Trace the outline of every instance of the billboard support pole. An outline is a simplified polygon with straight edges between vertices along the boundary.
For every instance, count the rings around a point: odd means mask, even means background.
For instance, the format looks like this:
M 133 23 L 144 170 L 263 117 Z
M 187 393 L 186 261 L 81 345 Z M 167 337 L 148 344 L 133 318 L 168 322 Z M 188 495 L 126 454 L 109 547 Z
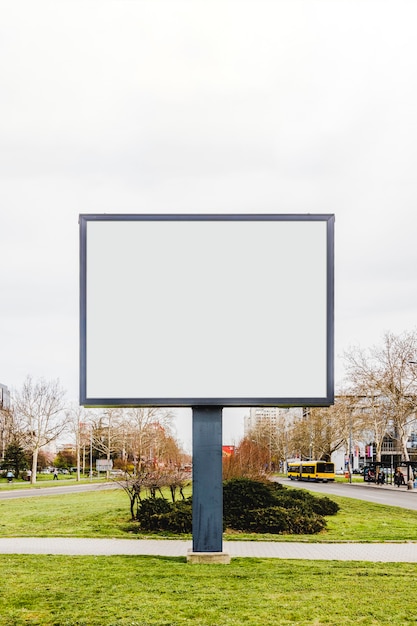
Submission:
M 192 519 L 193 546 L 187 557 L 188 562 L 209 562 L 230 563 L 230 557 L 222 550 L 223 520 L 222 454 L 222 406 L 192 407 L 193 421 L 193 485 L 192 506 L 193 510 Z

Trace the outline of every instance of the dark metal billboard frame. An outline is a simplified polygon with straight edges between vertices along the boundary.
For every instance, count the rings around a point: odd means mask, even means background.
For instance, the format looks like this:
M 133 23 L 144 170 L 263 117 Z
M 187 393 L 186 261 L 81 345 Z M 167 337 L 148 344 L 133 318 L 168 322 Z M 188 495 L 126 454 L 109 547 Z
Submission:
M 193 540 L 192 555 L 213 555 L 217 560 L 222 554 L 223 512 L 222 467 L 222 408 L 231 406 L 328 406 L 334 403 L 334 215 L 322 214 L 164 214 L 155 215 L 142 214 L 88 214 L 80 216 L 79 222 L 80 226 L 80 404 L 88 406 L 150 406 L 191 407 L 193 414 Z M 244 221 L 325 221 L 327 225 L 327 240 L 326 260 L 327 266 L 326 340 L 327 374 L 326 378 L 327 392 L 324 398 L 122 398 L 88 398 L 86 380 L 87 369 L 86 338 L 87 286 L 86 281 L 87 247 L 87 222 L 92 221 L 130 221 L 128 220 L 179 221 L 211 221 L 215 220 Z
M 276 406 L 288 407 L 295 406 L 328 406 L 334 403 L 334 215 L 330 214 L 83 214 L 79 216 L 80 232 L 80 404 L 93 407 L 106 406 L 115 406 L 132 407 L 143 406 L 178 407 L 211 406 L 231 407 Z M 87 282 L 86 278 L 87 260 L 87 223 L 99 221 L 176 221 L 180 222 L 191 221 L 231 221 L 264 222 L 268 221 L 309 222 L 327 222 L 327 293 L 326 332 L 327 336 L 326 357 L 326 395 L 322 397 L 212 397 L 136 397 L 114 398 L 87 397 Z

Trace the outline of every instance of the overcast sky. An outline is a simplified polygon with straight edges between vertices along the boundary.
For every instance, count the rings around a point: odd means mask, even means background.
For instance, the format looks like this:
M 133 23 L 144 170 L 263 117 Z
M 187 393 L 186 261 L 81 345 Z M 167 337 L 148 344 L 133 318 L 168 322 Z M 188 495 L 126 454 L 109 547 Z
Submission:
M 351 344 L 367 347 L 380 342 L 385 330 L 398 333 L 416 328 L 417 140 L 417 2 L 397 0 L 256 0 L 32 1 L 0 0 L 0 382 L 16 389 L 26 376 L 59 378 L 70 399 L 78 399 L 78 214 L 83 213 L 334 213 L 336 217 L 336 381 L 343 377 L 342 354 Z M 225 443 L 237 442 L 243 431 L 244 409 L 224 415 Z M 190 414 L 178 420 L 180 438 L 189 445 Z

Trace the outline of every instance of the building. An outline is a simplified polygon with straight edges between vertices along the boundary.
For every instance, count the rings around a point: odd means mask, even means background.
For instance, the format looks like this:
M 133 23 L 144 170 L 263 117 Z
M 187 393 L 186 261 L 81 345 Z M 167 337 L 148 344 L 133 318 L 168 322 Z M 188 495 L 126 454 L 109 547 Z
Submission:
M 262 426 L 266 426 L 276 428 L 286 426 L 296 419 L 297 419 L 303 416 L 303 408 L 299 407 L 284 408 L 274 407 L 252 407 L 250 411 L 249 415 L 244 417 L 244 436 L 247 437 L 251 431 Z
M 5 455 L 5 451 L 8 444 L 10 440 L 11 426 L 12 426 L 11 419 L 11 415 L 9 411 L 10 407 L 10 393 L 8 387 L 0 383 L 0 459 L 4 461 Z
M 6 410 L 10 408 L 10 393 L 8 387 L 0 383 L 0 410 Z
M 392 409 L 384 395 L 373 395 L 353 396 L 343 395 L 336 397 L 336 404 L 346 405 L 344 439 L 332 453 L 331 459 L 335 464 L 336 471 L 340 473 L 346 472 L 350 467 L 353 472 L 358 472 L 376 460 L 376 443 L 373 439 L 372 425 L 367 425 L 367 417 L 382 415 L 382 424 L 386 430 L 380 446 L 381 462 L 384 466 L 395 467 L 404 462 L 404 453 L 394 417 L 390 418 L 389 413 Z M 249 438 L 252 432 L 264 430 L 271 437 L 270 446 L 278 452 L 278 458 L 286 459 L 299 458 L 301 453 L 298 448 L 292 449 L 291 428 L 295 422 L 308 423 L 311 408 L 305 407 L 280 408 L 276 407 L 253 407 L 244 419 L 244 436 Z M 410 412 L 408 423 L 409 434 L 407 444 L 408 462 L 417 466 L 417 413 Z M 307 451 L 305 458 L 311 458 L 314 453 L 314 446 L 310 440 L 310 457 Z M 416 406 L 416 397 L 408 396 L 409 404 Z M 308 439 L 309 434 L 307 431 L 304 436 Z M 384 425 L 384 412 L 386 416 Z M 343 436 L 343 432 L 338 435 Z

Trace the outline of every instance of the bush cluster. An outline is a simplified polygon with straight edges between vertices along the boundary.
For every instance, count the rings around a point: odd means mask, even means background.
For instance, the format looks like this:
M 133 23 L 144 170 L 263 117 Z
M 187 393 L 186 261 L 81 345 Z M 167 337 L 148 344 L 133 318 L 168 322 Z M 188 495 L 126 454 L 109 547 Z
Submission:
M 307 491 L 299 489 L 287 489 L 277 493 L 277 499 L 280 506 L 284 506 L 286 508 L 296 508 L 304 510 L 308 513 L 310 510 L 318 515 L 323 516 L 335 515 L 339 509 L 339 505 L 326 496 L 322 497 L 317 497 Z
M 174 533 L 190 533 L 192 530 L 192 503 L 191 498 L 175 502 L 170 502 L 163 498 L 156 498 L 152 497 L 141 501 L 138 507 L 137 516 L 141 529 L 148 531 L 168 531 Z
M 323 530 L 327 524 L 323 516 L 335 514 L 339 509 L 338 505 L 327 497 L 323 498 L 317 497 L 307 491 L 296 489 L 288 489 L 276 483 L 255 481 L 245 478 L 237 478 L 224 482 L 224 517 L 225 525 L 232 529 L 243 531 L 270 533 L 309 534 L 314 534 Z
M 224 527 L 239 531 L 259 533 L 314 534 L 323 530 L 327 524 L 323 516 L 334 515 L 339 510 L 339 506 L 327 497 L 317 497 L 304 490 L 286 488 L 276 483 L 258 481 L 245 478 L 236 478 L 223 482 L 223 509 Z M 166 531 L 174 533 L 190 533 L 192 529 L 192 498 L 172 503 L 162 498 L 148 498 L 139 504 L 137 516 L 141 529 L 148 531 Z

